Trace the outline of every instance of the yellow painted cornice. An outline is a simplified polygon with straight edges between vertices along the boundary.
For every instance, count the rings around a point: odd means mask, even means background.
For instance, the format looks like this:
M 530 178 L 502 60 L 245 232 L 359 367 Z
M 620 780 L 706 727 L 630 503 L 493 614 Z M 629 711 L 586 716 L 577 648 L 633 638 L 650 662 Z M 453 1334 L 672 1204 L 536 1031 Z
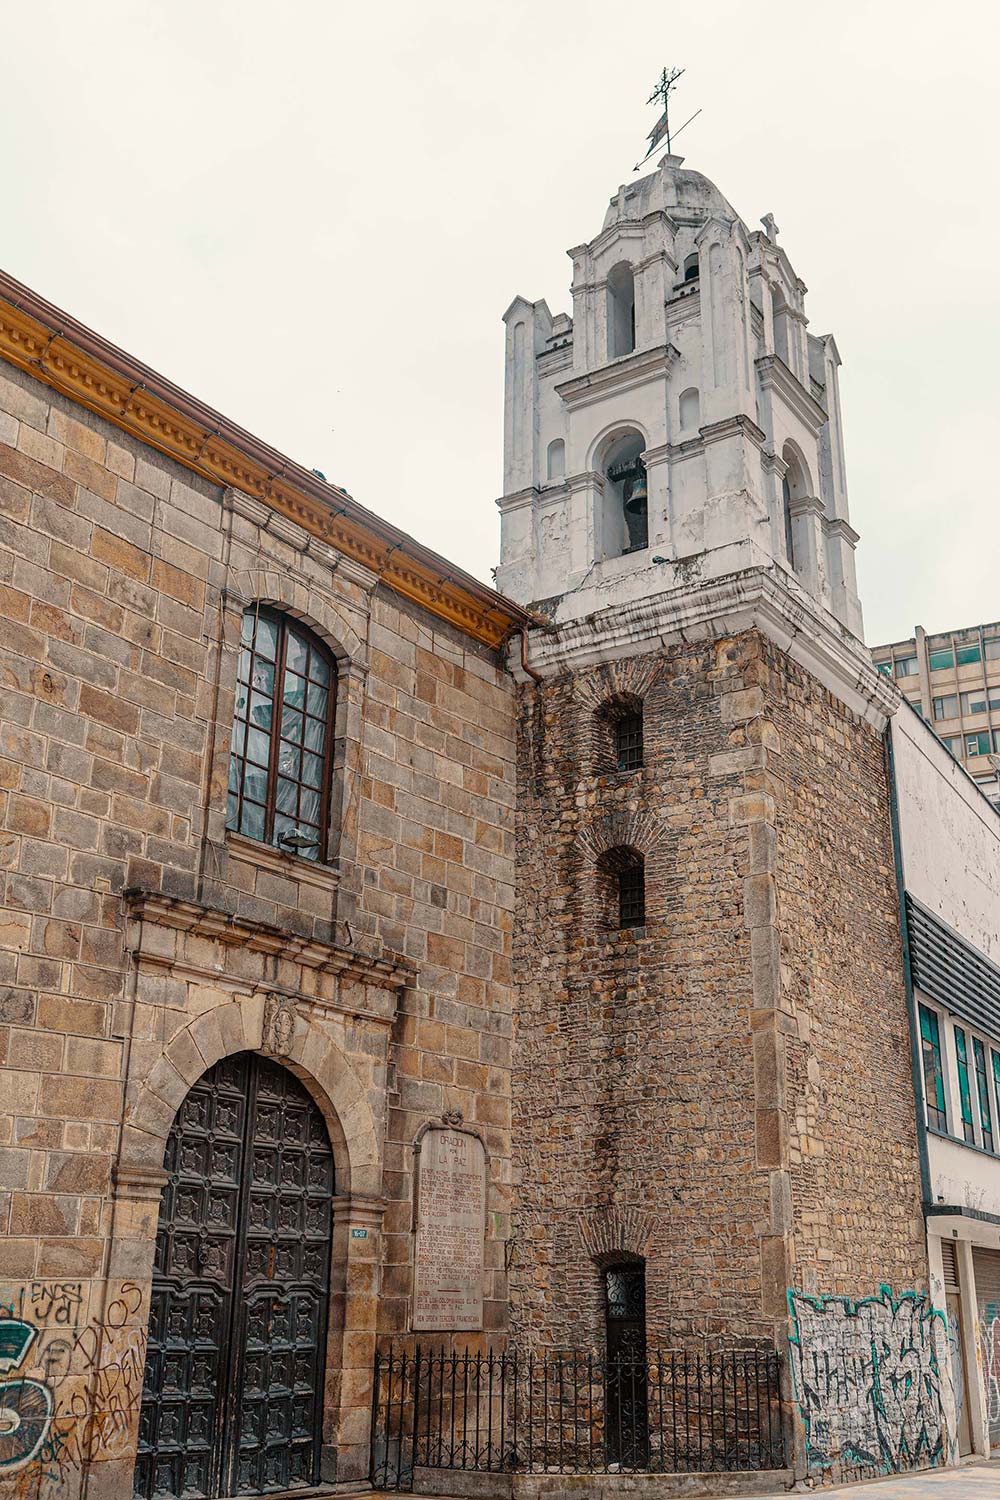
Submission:
M 386 585 L 483 644 L 496 648 L 517 628 L 534 617 L 352 500 L 351 496 L 259 441 L 0 271 L 0 357 L 208 480 L 243 491 L 374 573 Z

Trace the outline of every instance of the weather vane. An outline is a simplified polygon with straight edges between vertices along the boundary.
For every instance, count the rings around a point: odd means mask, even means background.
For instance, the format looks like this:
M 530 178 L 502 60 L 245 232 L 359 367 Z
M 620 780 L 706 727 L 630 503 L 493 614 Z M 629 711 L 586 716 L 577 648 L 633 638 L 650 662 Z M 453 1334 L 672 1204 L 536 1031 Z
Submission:
M 671 91 L 686 70 L 674 68 L 669 71 L 664 67 L 657 83 L 647 102 L 651 104 L 662 100 L 663 112 L 647 138 L 650 144 L 646 154 L 636 165 L 634 170 L 638 171 L 662 140 L 666 140 L 667 154 L 671 153 L 671 134 L 669 122 L 669 99 Z M 699 108 L 674 134 L 674 139 L 701 112 Z

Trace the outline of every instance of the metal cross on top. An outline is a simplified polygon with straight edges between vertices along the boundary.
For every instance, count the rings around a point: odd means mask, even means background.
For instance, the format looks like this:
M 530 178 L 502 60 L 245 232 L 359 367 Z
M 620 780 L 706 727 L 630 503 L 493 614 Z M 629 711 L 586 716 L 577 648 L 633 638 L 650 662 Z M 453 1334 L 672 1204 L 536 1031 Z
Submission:
M 646 154 L 633 170 L 638 170 L 653 152 L 662 140 L 666 141 L 667 153 L 671 153 L 671 135 L 669 123 L 669 99 L 671 91 L 686 70 L 675 68 L 668 71 L 664 66 L 657 84 L 646 103 L 662 101 L 663 111 L 647 138 L 650 143 Z M 675 132 L 675 136 L 701 112 L 700 108 Z

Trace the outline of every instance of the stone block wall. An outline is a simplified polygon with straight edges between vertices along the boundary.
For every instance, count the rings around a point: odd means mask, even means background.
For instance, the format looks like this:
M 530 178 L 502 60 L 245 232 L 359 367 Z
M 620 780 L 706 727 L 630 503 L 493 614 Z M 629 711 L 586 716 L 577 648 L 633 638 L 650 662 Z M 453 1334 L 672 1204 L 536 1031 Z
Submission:
M 0 1475 L 0 1493 L 73 1496 L 93 1466 L 92 1495 L 129 1495 L 164 1139 L 187 1087 L 218 1058 L 245 1048 L 268 1050 L 305 1079 L 328 1119 L 338 1173 L 324 1466 L 331 1476 L 366 1473 L 371 1361 L 376 1335 L 408 1327 L 414 1134 L 431 1117 L 456 1108 L 487 1140 L 491 1162 L 487 1318 L 499 1329 L 507 1299 L 502 1260 L 509 1213 L 510 940 L 513 893 L 513 691 L 495 653 L 383 588 L 373 574 L 239 492 L 219 489 L 7 365 L 0 374 L 0 1214 L 2 1308 L 33 1330 L 18 1373 L 48 1385 L 55 1405 L 35 1462 Z M 225 797 L 241 613 L 257 600 L 298 617 L 328 643 L 338 662 L 330 857 L 318 864 L 225 832 Z M 121 1362 L 111 1309 L 124 1299 L 134 1336 L 127 1396 L 102 1372 Z M 275 1006 L 287 1008 L 286 1023 L 267 1030 Z
M 617 1259 L 645 1259 L 649 1345 L 697 1345 L 705 1338 L 785 1340 L 789 1289 L 872 1295 L 883 1280 L 918 1288 L 927 1280 L 919 1226 L 919 1178 L 886 783 L 880 738 L 754 631 L 732 639 L 671 645 L 655 654 L 578 670 L 523 688 L 519 712 L 518 897 L 514 947 L 518 990 L 514 1080 L 515 1236 L 512 1276 L 513 1320 L 520 1340 L 530 1344 L 604 1344 L 602 1268 Z M 616 845 L 633 846 L 645 857 L 646 926 L 622 933 L 600 873 L 601 853 Z M 604 705 L 640 699 L 644 706 L 645 764 L 638 772 L 609 771 L 600 717 Z

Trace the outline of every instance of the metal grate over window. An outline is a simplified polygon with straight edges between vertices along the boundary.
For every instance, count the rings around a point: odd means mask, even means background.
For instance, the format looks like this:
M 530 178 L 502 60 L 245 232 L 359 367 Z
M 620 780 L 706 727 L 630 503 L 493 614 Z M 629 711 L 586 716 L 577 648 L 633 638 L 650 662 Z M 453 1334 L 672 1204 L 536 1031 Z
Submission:
M 618 771 L 632 771 L 643 767 L 643 717 L 641 713 L 627 713 L 618 718 L 614 725 L 615 751 Z
M 635 856 L 630 860 L 623 864 L 618 873 L 619 921 L 621 929 L 641 927 L 645 924 L 645 896 L 644 863 L 640 856 Z

